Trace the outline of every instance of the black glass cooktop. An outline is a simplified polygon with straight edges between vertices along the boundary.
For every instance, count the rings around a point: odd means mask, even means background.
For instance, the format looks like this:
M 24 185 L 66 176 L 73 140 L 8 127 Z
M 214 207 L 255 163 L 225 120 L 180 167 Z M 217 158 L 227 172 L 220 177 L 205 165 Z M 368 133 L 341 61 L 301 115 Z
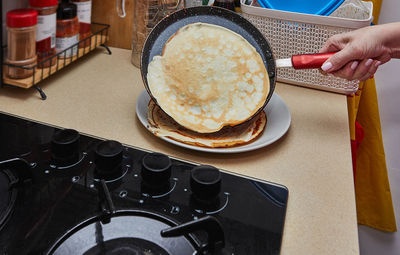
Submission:
M 107 141 L 81 134 L 75 130 L 58 128 L 0 113 L 0 254 L 136 254 L 140 255 L 165 254 L 279 254 L 280 250 L 289 190 L 283 186 L 235 174 L 210 166 L 196 164 L 172 158 L 167 155 L 123 145 L 116 141 Z

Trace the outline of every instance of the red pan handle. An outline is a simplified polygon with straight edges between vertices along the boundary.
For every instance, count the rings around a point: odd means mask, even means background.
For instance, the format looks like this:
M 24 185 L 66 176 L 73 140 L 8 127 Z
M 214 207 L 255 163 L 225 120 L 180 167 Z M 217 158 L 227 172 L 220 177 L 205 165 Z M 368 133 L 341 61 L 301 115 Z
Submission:
M 337 52 L 331 52 L 329 53 L 321 53 L 311 54 L 297 55 L 293 55 L 291 59 L 292 61 L 293 68 L 298 69 L 311 69 L 320 68 L 325 61 L 334 54 Z

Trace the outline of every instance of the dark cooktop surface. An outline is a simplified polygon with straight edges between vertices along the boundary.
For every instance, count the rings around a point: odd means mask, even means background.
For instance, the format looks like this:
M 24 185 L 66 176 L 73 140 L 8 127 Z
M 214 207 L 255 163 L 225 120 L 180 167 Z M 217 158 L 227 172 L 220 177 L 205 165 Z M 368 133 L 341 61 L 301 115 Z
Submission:
M 235 174 L 209 166 L 200 165 L 171 158 L 167 155 L 122 145 L 116 141 L 107 141 L 81 134 L 74 130 L 58 128 L 0 113 L 0 254 L 136 254 L 140 255 L 165 254 L 279 254 L 280 250 L 289 190 L 283 186 Z

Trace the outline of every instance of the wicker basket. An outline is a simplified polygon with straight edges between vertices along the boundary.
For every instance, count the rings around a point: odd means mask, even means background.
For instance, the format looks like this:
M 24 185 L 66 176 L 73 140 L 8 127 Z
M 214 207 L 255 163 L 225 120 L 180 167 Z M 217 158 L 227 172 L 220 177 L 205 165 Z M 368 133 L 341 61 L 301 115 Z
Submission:
M 262 33 L 270 44 L 276 59 L 287 58 L 293 55 L 318 52 L 328 38 L 335 34 L 346 32 L 359 28 L 367 26 L 372 22 L 372 2 L 365 2 L 364 6 L 367 6 L 369 11 L 368 18 L 362 17 L 343 18 L 337 17 L 313 15 L 274 10 L 259 7 L 245 4 L 246 0 L 241 0 L 241 7 L 243 16 L 255 25 Z M 331 76 L 324 76 L 317 70 L 296 70 L 292 68 L 281 68 L 277 70 L 277 80 L 282 82 L 324 90 L 344 94 L 352 94 L 356 92 L 358 88 L 358 81 L 351 81 Z M 349 13 L 358 13 L 350 10 L 345 10 Z M 353 8 L 350 4 L 348 8 Z

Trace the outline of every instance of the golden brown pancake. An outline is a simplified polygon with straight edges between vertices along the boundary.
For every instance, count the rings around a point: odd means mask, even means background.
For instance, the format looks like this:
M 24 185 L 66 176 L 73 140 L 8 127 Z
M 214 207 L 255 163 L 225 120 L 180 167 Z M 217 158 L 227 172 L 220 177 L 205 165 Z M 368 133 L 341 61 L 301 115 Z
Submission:
M 270 89 L 269 80 L 267 70 L 260 55 L 248 41 L 238 34 L 223 27 L 204 23 L 194 23 L 181 28 L 171 37 L 165 45 L 161 56 L 155 56 L 149 65 L 147 77 L 149 88 L 158 105 L 181 126 L 199 133 L 213 133 L 220 130 L 225 126 L 234 126 L 244 122 L 254 115 L 264 104 Z
M 200 133 L 187 129 L 176 122 L 151 100 L 149 101 L 148 112 L 149 130 L 158 137 L 166 137 L 187 144 L 211 148 L 232 147 L 246 144 L 255 140 L 264 130 L 267 122 L 265 112 L 263 111 L 247 122 L 234 126 L 227 126 L 216 132 L 212 133 Z

